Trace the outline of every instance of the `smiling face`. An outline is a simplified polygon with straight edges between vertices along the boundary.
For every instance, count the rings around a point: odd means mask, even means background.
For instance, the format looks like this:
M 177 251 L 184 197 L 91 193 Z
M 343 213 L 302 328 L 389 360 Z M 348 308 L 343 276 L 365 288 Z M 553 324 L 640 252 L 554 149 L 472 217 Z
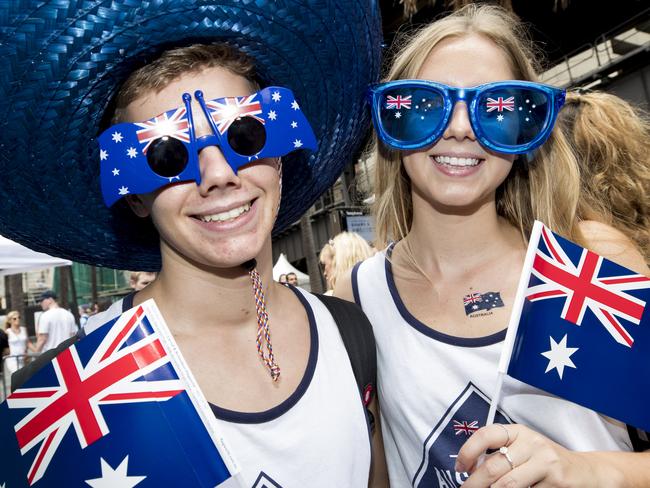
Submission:
M 403 158 L 404 165 L 412 184 L 414 208 L 422 202 L 445 212 L 453 213 L 471 211 L 487 203 L 494 202 L 496 189 L 504 181 L 511 169 L 514 156 L 490 152 L 479 144 L 471 128 L 467 107 L 463 102 L 459 102 L 454 109 L 448 125 L 440 139 L 432 146 L 420 151 L 405 152 Z M 419 72 L 417 78 L 433 81 L 456 87 L 471 87 L 490 82 L 513 79 L 514 75 L 504 52 L 491 41 L 481 36 L 469 35 L 458 38 L 449 38 L 439 43 L 430 53 Z
M 258 255 L 270 236 L 277 212 L 280 193 L 277 159 L 261 159 L 243 167 L 235 174 L 217 146 L 208 146 L 199 153 L 201 185 L 190 182 L 172 184 L 150 194 L 133 196 L 127 199 L 136 214 L 142 217 L 150 215 L 160 235 L 163 265 L 168 258 L 178 258 L 210 267 L 227 268 L 238 266 Z M 183 75 L 159 92 L 150 92 L 135 100 L 126 107 L 124 118 L 129 121 L 143 121 L 171 109 L 182 105 L 182 94 L 202 90 L 206 99 L 249 95 L 257 90 L 248 80 L 221 67 L 213 67 Z M 193 99 L 194 127 L 196 138 L 213 133 L 198 104 Z

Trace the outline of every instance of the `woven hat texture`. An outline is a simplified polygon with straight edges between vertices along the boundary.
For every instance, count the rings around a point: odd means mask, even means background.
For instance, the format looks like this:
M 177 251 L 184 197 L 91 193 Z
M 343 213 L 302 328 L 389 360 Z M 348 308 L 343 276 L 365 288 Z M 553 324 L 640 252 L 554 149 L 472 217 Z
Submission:
M 96 140 L 105 109 L 129 74 L 167 49 L 199 42 L 224 41 L 254 57 L 260 75 L 266 83 L 289 87 L 295 92 L 320 144 L 317 152 L 294 153 L 283 159 L 283 199 L 275 229 L 276 233 L 296 221 L 321 193 L 335 181 L 362 141 L 369 124 L 362 97 L 368 83 L 377 80 L 380 59 L 381 25 L 377 1 L 291 1 L 287 0 L 201 1 L 170 0 L 144 1 L 125 0 L 95 1 L 87 0 L 17 1 L 0 2 L 0 194 L 0 233 L 34 250 L 80 262 L 120 269 L 158 270 L 160 266 L 159 239 L 153 226 L 133 216 L 122 201 L 109 210 L 103 205 L 99 183 L 99 158 Z

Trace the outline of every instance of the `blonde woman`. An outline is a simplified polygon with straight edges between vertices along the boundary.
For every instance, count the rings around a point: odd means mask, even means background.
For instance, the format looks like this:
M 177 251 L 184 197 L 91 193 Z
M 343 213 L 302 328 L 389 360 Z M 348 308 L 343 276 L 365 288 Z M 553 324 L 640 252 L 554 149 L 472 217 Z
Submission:
M 325 294 L 331 294 L 330 290 L 333 290 L 336 285 L 337 280 L 349 274 L 354 265 L 374 255 L 375 251 L 360 234 L 353 232 L 343 231 L 330 240 L 323 248 L 319 256 L 320 261 L 328 286 L 328 292 Z
M 647 113 L 631 106 L 628 102 L 613 94 L 597 91 L 582 93 L 576 91 L 567 93 L 566 104 L 558 119 L 565 124 L 566 132 L 580 164 L 582 190 L 578 208 L 578 216 L 586 220 L 599 220 L 609 224 L 628 236 L 642 252 L 648 264 L 650 261 L 650 120 Z
M 373 324 L 378 350 L 378 392 L 391 487 L 416 486 L 481 487 L 650 486 L 650 453 L 630 453 L 633 447 L 643 449 L 642 436 L 625 425 L 511 379 L 506 380 L 495 424 L 484 427 L 510 312 L 534 218 L 542 220 L 555 231 L 633 269 L 648 272 L 643 257 L 624 234 L 605 224 L 577 219 L 580 185 L 579 166 L 563 134 L 552 127 L 563 100 L 563 90 L 536 83 L 535 55 L 519 23 L 506 11 L 495 7 L 471 5 L 428 26 L 400 44 L 385 81 L 371 89 L 373 120 L 378 137 L 371 153 L 375 163 L 376 227 L 380 242 L 396 242 L 352 270 L 351 279 L 337 282 L 336 295 L 357 300 Z M 463 300 L 476 294 L 489 295 L 494 305 L 490 311 L 468 312 Z M 487 449 L 504 449 L 491 454 L 479 465 L 479 458 Z
M 330 277 L 331 286 L 333 289 L 340 278 L 349 274 L 354 265 L 374 255 L 375 251 L 369 244 L 359 233 L 345 231 L 336 235 L 330 242 L 333 251 L 332 255 L 331 270 Z
M 332 245 L 333 241 L 330 238 L 330 241 L 324 245 L 319 254 L 319 262 L 321 267 L 322 273 L 326 281 L 327 289 L 324 294 L 327 295 L 333 295 L 333 285 L 331 280 L 332 276 L 332 263 L 334 255 L 334 249 Z
M 9 353 L 10 357 L 5 360 L 5 373 L 9 376 L 24 365 L 24 357 L 28 351 L 35 351 L 34 345 L 29 339 L 26 327 L 21 326 L 19 311 L 12 310 L 6 315 L 5 327 L 8 338 L 9 348 Z

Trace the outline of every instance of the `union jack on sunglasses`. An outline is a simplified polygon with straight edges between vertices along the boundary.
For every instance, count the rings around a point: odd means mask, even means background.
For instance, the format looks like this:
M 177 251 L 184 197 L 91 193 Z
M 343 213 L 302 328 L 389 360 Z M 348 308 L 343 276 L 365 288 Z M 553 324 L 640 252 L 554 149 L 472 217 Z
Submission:
M 515 80 L 495 82 L 467 88 L 459 88 L 425 80 L 398 80 L 369 86 L 368 93 L 374 126 L 381 141 L 393 149 L 404 150 L 420 149 L 434 144 L 443 134 L 449 122 L 456 102 L 462 101 L 466 104 L 473 132 L 481 145 L 496 152 L 510 154 L 521 154 L 529 152 L 544 143 L 550 135 L 559 111 L 565 102 L 565 90 L 539 83 Z
M 183 105 L 152 118 L 145 122 L 116 124 L 105 131 L 98 138 L 100 149 L 100 175 L 102 192 L 105 204 L 109 207 L 126 195 L 149 193 L 169 184 L 182 181 L 201 182 L 198 154 L 205 147 L 218 146 L 235 174 L 239 168 L 257 159 L 283 156 L 297 149 L 317 149 L 316 138 L 292 91 L 287 88 L 271 86 L 247 96 L 222 98 L 206 101 L 199 89 L 193 94 L 212 130 L 212 134 L 195 137 L 190 93 L 184 93 L 182 97 Z

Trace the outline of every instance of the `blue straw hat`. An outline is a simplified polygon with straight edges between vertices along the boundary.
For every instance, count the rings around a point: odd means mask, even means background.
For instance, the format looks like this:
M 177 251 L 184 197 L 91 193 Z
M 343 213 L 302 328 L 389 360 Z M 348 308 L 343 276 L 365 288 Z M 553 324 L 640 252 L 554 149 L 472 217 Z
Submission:
M 0 12 L 0 195 L 0 234 L 35 250 L 80 262 L 120 269 L 158 270 L 160 266 L 159 239 L 153 226 L 137 218 L 123 205 L 105 208 L 99 185 L 99 155 L 96 141 L 106 108 L 129 74 L 167 49 L 196 43 L 225 42 L 249 54 L 255 61 L 259 76 L 267 83 L 292 88 L 316 134 L 320 148 L 314 153 L 295 153 L 283 158 L 283 199 L 275 230 L 279 231 L 297 220 L 319 195 L 334 182 L 357 149 L 369 124 L 363 102 L 366 85 L 378 78 L 382 29 L 376 0 L 324 1 L 271 0 L 213 1 L 183 0 L 134 1 L 130 0 L 15 0 L 1 3 Z

